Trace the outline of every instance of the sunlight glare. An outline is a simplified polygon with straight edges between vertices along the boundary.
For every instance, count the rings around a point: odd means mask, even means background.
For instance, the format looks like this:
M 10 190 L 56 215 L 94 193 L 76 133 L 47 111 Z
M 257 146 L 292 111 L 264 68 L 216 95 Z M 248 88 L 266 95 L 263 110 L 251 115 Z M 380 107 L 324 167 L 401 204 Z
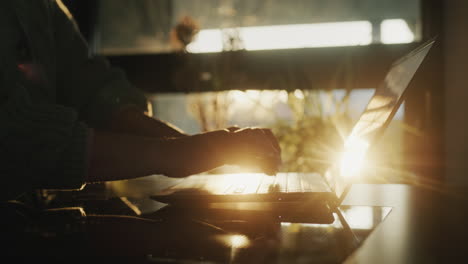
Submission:
M 363 166 L 365 154 L 369 146 L 367 142 L 357 137 L 350 136 L 347 140 L 345 144 L 345 148 L 340 160 L 340 173 L 341 177 L 355 177 L 361 170 Z
M 205 30 L 202 30 L 196 35 L 195 40 L 186 47 L 189 52 L 196 53 L 207 52 L 205 53 L 214 52 L 218 52 L 222 51 L 223 47 L 222 41 L 223 37 L 222 35 L 222 31 L 217 29 L 209 29 Z
M 228 99 L 231 103 L 231 107 L 244 108 L 248 108 L 253 106 L 253 104 L 252 102 L 244 91 L 237 90 L 233 90 L 228 92 Z
M 288 100 L 288 95 L 287 91 L 283 90 L 281 90 L 280 92 L 279 90 L 278 97 L 279 101 L 283 103 L 286 103 Z
M 295 94 L 296 98 L 300 99 L 304 99 L 304 94 L 301 90 L 297 89 L 294 91 L 294 96 Z
M 365 229 L 369 230 L 373 228 L 374 226 L 374 218 L 373 211 L 371 207 L 359 206 L 355 206 L 348 209 L 344 212 L 347 222 L 351 228 L 356 229 Z
M 246 50 L 262 50 L 283 49 L 321 47 L 356 46 L 363 45 L 369 45 L 372 41 L 372 24 L 368 21 L 351 21 L 349 22 L 341 22 L 287 25 L 264 26 L 250 27 L 239 27 L 238 30 L 240 38 Z M 187 46 L 187 50 L 192 53 L 219 52 L 223 50 L 223 38 L 221 29 L 206 29 L 200 31 L 193 42 Z
M 227 174 L 212 175 L 208 175 L 205 177 L 209 177 L 209 180 L 205 182 L 204 189 L 209 192 L 214 194 L 236 193 L 238 190 L 242 192 L 238 194 L 251 194 L 256 192 L 256 186 L 262 179 L 263 173 L 225 173 Z M 230 188 L 225 189 L 227 185 Z
M 414 41 L 415 37 L 413 33 L 404 19 L 388 19 L 382 21 L 381 26 L 381 42 L 385 44 L 410 43 Z
M 236 248 L 240 248 L 245 247 L 249 244 L 249 241 L 247 237 L 243 235 L 232 235 L 230 238 L 230 240 L 232 247 Z
M 216 237 L 217 240 L 223 244 L 234 249 L 242 248 L 246 248 L 250 245 L 250 241 L 248 237 L 244 235 L 238 234 L 231 234 L 229 235 L 221 235 Z

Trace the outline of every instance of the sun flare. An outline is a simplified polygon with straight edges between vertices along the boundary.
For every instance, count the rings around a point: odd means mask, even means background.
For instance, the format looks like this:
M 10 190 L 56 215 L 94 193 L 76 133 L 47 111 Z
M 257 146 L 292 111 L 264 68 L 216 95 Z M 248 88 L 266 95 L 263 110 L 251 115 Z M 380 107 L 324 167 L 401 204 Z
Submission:
M 364 164 L 365 156 L 367 150 L 369 146 L 368 142 L 360 138 L 351 136 L 346 141 L 344 150 L 341 156 L 340 163 L 340 176 L 348 178 L 350 177 L 354 177 L 360 172 L 361 172 Z

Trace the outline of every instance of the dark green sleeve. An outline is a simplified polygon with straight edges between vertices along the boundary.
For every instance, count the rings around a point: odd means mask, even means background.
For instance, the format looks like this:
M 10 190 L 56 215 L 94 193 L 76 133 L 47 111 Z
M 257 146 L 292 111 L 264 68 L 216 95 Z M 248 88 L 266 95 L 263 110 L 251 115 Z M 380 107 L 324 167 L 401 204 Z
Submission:
M 130 84 L 122 70 L 111 66 L 104 57 L 94 56 L 90 56 L 87 44 L 82 37 L 75 23 L 56 5 L 54 5 L 53 19 L 54 23 L 54 34 L 56 46 L 57 68 L 57 86 L 59 98 L 65 105 L 78 109 L 80 118 L 93 127 L 104 127 L 110 118 L 111 114 L 124 106 L 133 105 L 139 107 L 142 111 L 146 111 L 147 103 L 146 99 L 143 93 Z
M 17 70 L 15 55 L 15 45 L 8 45 L 9 41 L 1 41 L 0 46 L 0 174 L 3 188 L 0 197 L 0 201 L 15 199 L 21 194 L 37 189 L 81 189 L 84 185 L 87 171 L 88 155 L 91 130 L 83 123 L 79 122 L 78 113 L 74 108 L 55 103 L 53 100 L 45 101 L 32 98 L 23 75 Z M 10 29 L 12 34 L 5 36 L 6 40 L 14 40 L 15 33 L 20 31 L 19 25 L 12 19 L 4 19 L 0 22 L 3 29 Z
M 20 85 L 2 82 L 0 88 L 4 90 L 8 88 L 8 99 L 0 104 L 0 154 L 2 158 L 0 172 L 4 188 L 1 196 L 2 200 L 7 199 L 14 199 L 22 193 L 37 189 L 79 189 L 83 187 L 87 170 L 87 158 L 89 130 L 86 125 L 79 122 L 77 112 L 71 108 L 52 104 L 33 104 L 25 88 Z

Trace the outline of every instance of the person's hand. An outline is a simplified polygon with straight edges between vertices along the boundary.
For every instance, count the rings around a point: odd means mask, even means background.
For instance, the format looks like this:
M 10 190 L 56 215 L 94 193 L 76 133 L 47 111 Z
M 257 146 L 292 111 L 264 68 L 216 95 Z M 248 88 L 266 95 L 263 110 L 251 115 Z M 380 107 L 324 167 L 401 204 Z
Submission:
M 275 175 L 281 164 L 281 150 L 277 140 L 270 129 L 258 128 L 245 128 L 241 129 L 236 127 L 232 127 L 227 129 L 229 132 L 229 141 L 224 149 L 227 153 L 227 163 L 248 167 L 259 167 L 264 172 L 271 175 Z

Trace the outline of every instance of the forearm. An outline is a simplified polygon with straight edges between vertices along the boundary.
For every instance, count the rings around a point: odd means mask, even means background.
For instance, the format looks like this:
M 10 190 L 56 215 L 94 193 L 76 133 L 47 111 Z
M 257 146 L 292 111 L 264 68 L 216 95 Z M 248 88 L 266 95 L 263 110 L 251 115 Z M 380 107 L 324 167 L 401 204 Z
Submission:
M 111 121 L 109 126 L 109 130 L 113 132 L 120 133 L 158 138 L 175 138 L 179 137 L 188 136 L 183 131 L 176 127 L 170 124 L 154 118 L 146 116 L 142 112 L 137 109 L 133 107 L 128 107 L 115 114 Z
M 226 162 L 217 153 L 218 146 L 222 145 L 228 132 L 224 131 L 218 131 L 186 137 L 167 139 L 159 139 L 130 135 L 96 131 L 94 136 L 91 153 L 87 182 L 94 182 L 135 178 L 155 174 L 161 174 L 173 177 L 182 177 L 210 170 L 222 165 Z

